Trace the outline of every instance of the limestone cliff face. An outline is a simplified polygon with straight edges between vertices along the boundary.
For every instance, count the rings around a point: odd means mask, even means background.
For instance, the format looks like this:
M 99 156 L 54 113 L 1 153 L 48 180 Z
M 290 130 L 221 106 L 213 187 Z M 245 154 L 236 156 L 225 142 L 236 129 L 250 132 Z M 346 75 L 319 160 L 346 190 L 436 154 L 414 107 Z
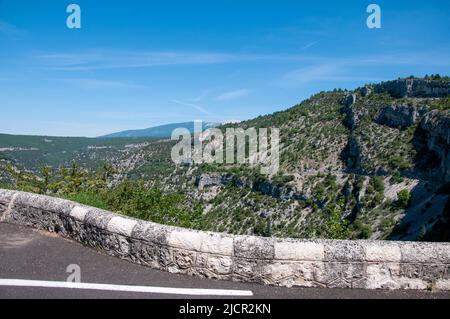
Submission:
M 228 176 L 219 174 L 203 174 L 200 176 L 196 177 L 196 179 L 195 183 L 199 190 L 202 190 L 208 187 L 215 186 L 225 185 L 229 183 L 230 183 L 230 179 Z
M 344 122 L 344 123 L 348 128 L 352 130 L 356 128 L 356 127 L 359 123 L 359 121 L 361 114 L 360 114 L 355 110 L 353 106 L 356 102 L 357 98 L 357 94 L 350 94 L 345 97 L 345 98 L 343 102 L 343 112 L 344 112 L 346 116 Z
M 287 187 L 280 186 L 268 180 L 256 181 L 252 181 L 242 178 L 237 178 L 227 174 L 206 173 L 196 177 L 195 183 L 200 191 L 213 186 L 224 186 L 232 184 L 234 187 L 241 188 L 247 188 L 252 190 L 277 199 L 288 200 L 292 199 L 299 200 L 306 200 L 307 196 Z
M 436 179 L 446 182 L 450 181 L 450 117 L 445 116 L 437 111 L 432 111 L 425 116 L 421 122 L 416 134 L 416 144 L 420 149 L 418 158 L 420 159 L 419 165 L 424 169 L 428 169 L 430 175 Z
M 435 100 L 439 100 L 450 95 L 450 82 L 436 80 L 404 79 L 386 82 L 358 89 L 347 94 L 342 101 L 342 110 L 345 116 L 343 121 L 349 132 L 347 145 L 341 154 L 341 158 L 349 170 L 355 172 L 371 172 L 364 169 L 363 164 L 374 160 L 374 156 L 377 152 L 386 156 L 395 151 L 392 147 L 395 143 L 388 146 L 382 151 L 378 148 L 374 148 L 373 144 L 381 144 L 383 140 L 399 140 L 391 134 L 401 134 L 407 128 L 417 125 L 413 138 L 414 149 L 417 153 L 416 157 L 410 159 L 411 168 L 408 174 L 415 178 L 430 180 L 440 185 L 450 180 L 450 113 L 431 109 L 429 102 Z M 374 94 L 387 94 L 391 96 L 376 104 Z M 389 173 L 388 167 L 381 167 L 372 172 L 385 174 Z M 368 139 L 373 139 L 374 143 L 363 142 Z M 411 143 L 411 139 L 406 138 L 404 142 Z M 396 128 L 400 131 L 391 131 Z M 405 166 L 407 162 L 400 164 Z
M 450 82 L 435 80 L 411 79 L 403 79 L 401 80 L 389 81 L 378 84 L 373 86 L 374 93 L 388 93 L 394 97 L 399 98 L 409 97 L 410 98 L 414 97 L 431 98 L 441 98 L 450 95 Z
M 425 107 L 419 107 L 399 105 L 390 105 L 383 108 L 375 120 L 379 124 L 386 125 L 393 128 L 405 128 L 413 125 L 419 123 L 422 118 L 429 110 Z

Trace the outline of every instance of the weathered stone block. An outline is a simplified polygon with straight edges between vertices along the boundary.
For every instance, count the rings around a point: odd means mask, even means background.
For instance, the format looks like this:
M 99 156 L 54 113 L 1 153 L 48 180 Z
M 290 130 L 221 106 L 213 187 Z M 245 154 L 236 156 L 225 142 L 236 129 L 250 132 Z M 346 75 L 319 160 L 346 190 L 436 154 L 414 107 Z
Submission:
M 379 241 L 373 242 L 368 241 L 362 244 L 364 248 L 366 261 L 371 262 L 400 262 L 402 257 L 401 252 L 400 246 L 396 243 L 384 243 Z
M 237 257 L 257 259 L 267 259 L 271 260 L 274 259 L 274 239 L 270 238 L 255 237 L 247 236 L 235 236 L 234 241 L 234 255 Z
M 0 221 L 2 220 L 3 216 L 3 215 L 7 209 L 8 208 L 8 204 L 0 202 Z
M 198 253 L 197 256 L 196 261 L 196 265 L 195 263 L 196 268 L 207 268 L 208 266 L 208 260 L 209 254 Z
M 208 264 L 207 268 L 214 273 L 217 274 L 223 275 L 232 273 L 233 267 L 233 261 L 231 257 L 221 256 L 209 256 L 208 259 Z
M 74 218 L 70 217 L 66 217 L 62 219 L 63 224 L 63 228 L 61 232 L 63 236 L 71 238 L 79 242 L 82 242 L 82 237 L 84 236 L 84 232 L 85 228 L 83 223 L 80 221 Z
M 153 223 L 142 221 L 138 221 L 132 232 L 131 237 L 150 243 L 162 246 L 168 246 L 168 235 L 170 231 L 168 227 L 161 225 Z
M 443 279 L 445 271 L 445 265 L 437 265 L 425 264 L 427 265 L 423 265 L 422 274 L 422 279 L 429 282 L 434 282 L 440 279 Z
M 395 289 L 407 289 L 420 290 L 424 290 L 428 288 L 430 284 L 430 283 L 427 282 L 421 279 L 417 279 L 401 277 L 400 278 L 396 278 L 396 282 L 398 283 L 398 287 Z
M 205 233 L 200 232 L 181 229 L 175 229 L 168 232 L 167 243 L 172 247 L 179 248 L 188 250 L 201 251 L 201 247 L 203 242 L 207 237 Z
M 322 243 L 302 241 L 290 241 L 277 240 L 274 245 L 274 260 L 286 260 L 309 261 L 323 261 L 325 255 L 324 250 L 324 246 Z
M 450 280 L 450 266 L 448 265 L 447 264 L 443 277 L 444 280 L 448 280 L 446 279 Z
M 233 237 L 228 235 L 211 233 L 205 233 L 206 236 L 203 239 L 201 244 L 200 251 L 207 253 L 223 255 L 228 256 L 232 256 L 234 248 L 233 245 Z
M 94 208 L 90 208 L 85 217 L 84 223 L 96 227 L 100 229 L 107 230 L 107 227 L 110 220 L 116 215 L 112 213 L 98 209 Z
M 167 247 L 158 247 L 159 253 L 158 263 L 159 263 L 162 268 L 167 267 L 174 263 L 173 256 L 173 252 L 171 248 Z
M 442 279 L 444 280 L 439 280 L 435 283 L 434 287 L 439 290 L 443 290 L 448 291 L 450 290 L 450 280 L 448 279 Z
M 8 190 L 4 190 L 0 189 L 0 203 L 7 204 L 9 203 L 14 195 L 18 193 L 19 192 Z
M 91 247 L 100 248 L 108 248 L 110 239 L 108 237 L 111 235 L 107 231 L 96 226 L 89 224 L 85 223 L 83 229 L 83 234 L 81 238 L 82 243 Z
M 400 245 L 402 256 L 401 262 L 406 263 L 439 263 L 439 255 L 436 249 L 436 245 L 432 243 L 401 243 Z
M 359 263 L 352 263 L 342 264 L 341 266 L 342 276 L 346 281 L 351 282 L 359 280 L 365 277 L 366 275 L 366 269 L 367 265 L 365 263 L 361 262 Z
M 14 205 L 14 206 L 5 218 L 5 221 L 10 223 L 41 229 L 47 230 L 53 232 L 59 232 L 63 226 L 63 222 L 61 218 L 63 216 L 57 213 L 44 211 L 42 209 L 33 207 L 27 207 L 20 205 Z
M 15 193 L 11 191 L 1 190 L 0 191 L 0 220 L 1 222 L 4 218 L 4 215 L 9 205 L 13 198 Z
M 192 268 L 189 270 L 189 274 L 200 277 L 204 278 L 220 280 L 233 280 L 238 281 L 238 280 L 234 278 L 232 274 L 218 274 L 208 269 L 204 268 Z
M 437 255 L 438 261 L 440 263 L 446 264 L 450 264 L 450 244 L 448 243 L 437 243 L 439 244 L 435 244 L 434 248 Z
M 421 278 L 423 265 L 421 264 L 400 264 L 400 275 L 401 277 L 412 278 Z
M 133 261 L 137 263 L 145 265 L 153 268 L 160 269 L 160 265 L 159 261 L 160 257 L 160 247 L 152 243 L 143 242 L 139 240 L 130 239 L 130 256 Z
M 314 284 L 314 264 L 311 262 L 303 262 L 299 263 L 293 262 L 275 262 L 273 263 L 267 264 L 262 267 L 262 276 L 268 280 L 270 284 L 292 287 L 293 286 L 312 287 Z
M 314 267 L 314 279 L 315 281 L 320 283 L 326 285 L 332 282 L 341 277 L 341 273 L 342 269 L 341 263 L 333 262 L 327 262 L 325 263 L 316 263 Z
M 365 252 L 363 247 L 361 243 L 356 241 L 337 241 L 333 242 L 327 241 L 325 244 L 325 255 L 324 260 L 332 262 L 335 261 L 350 262 L 361 261 L 365 261 Z
M 260 264 L 257 260 L 253 259 L 234 258 L 233 261 L 233 273 L 238 277 L 250 278 L 254 276 L 255 272 Z
M 121 235 L 130 237 L 132 233 L 134 228 L 137 224 L 137 221 L 132 219 L 119 216 L 114 216 L 109 221 L 107 226 L 107 230 L 113 233 L 119 234 Z
M 195 264 L 195 260 L 196 256 L 194 252 L 184 250 L 174 249 L 173 252 L 175 264 L 181 269 L 187 269 L 193 267 Z
M 41 195 L 19 192 L 15 200 L 15 204 L 19 206 L 26 207 L 32 207 L 40 209 L 47 212 L 58 213 L 58 214 L 69 215 L 71 211 L 76 204 L 73 202 L 58 198 Z
M 378 263 L 374 264 L 368 264 L 366 270 L 367 278 L 366 285 L 365 285 L 367 289 L 397 289 L 401 286 L 395 279 L 398 275 L 400 271 L 400 265 L 394 263 L 390 264 L 386 263 Z
M 104 243 L 103 247 L 107 247 L 110 252 L 114 255 L 123 258 L 129 258 L 130 254 L 130 243 L 128 238 L 124 236 L 116 234 L 108 234 Z
M 82 222 L 84 222 L 86 216 L 89 211 L 89 207 L 79 206 L 78 205 L 74 207 L 73 208 L 69 215 L 76 220 Z

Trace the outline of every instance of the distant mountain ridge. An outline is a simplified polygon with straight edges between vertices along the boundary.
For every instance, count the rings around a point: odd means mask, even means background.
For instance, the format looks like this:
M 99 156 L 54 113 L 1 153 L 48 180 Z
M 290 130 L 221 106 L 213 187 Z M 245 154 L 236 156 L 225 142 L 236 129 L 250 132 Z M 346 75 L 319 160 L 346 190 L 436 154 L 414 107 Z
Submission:
M 187 128 L 192 134 L 194 131 L 194 122 L 184 122 L 182 123 L 175 123 L 157 126 L 145 129 L 129 130 L 114 133 L 99 137 L 102 138 L 138 138 L 143 137 L 162 138 L 166 138 L 170 137 L 173 131 L 178 128 Z M 203 127 L 202 130 L 218 126 L 222 123 L 216 122 L 202 122 Z

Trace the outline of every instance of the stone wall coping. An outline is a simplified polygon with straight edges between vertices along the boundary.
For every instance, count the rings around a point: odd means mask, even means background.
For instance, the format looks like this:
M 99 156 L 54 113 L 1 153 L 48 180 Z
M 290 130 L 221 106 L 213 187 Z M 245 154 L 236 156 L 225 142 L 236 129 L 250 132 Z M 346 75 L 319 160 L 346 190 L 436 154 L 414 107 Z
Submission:
M 407 242 L 395 241 L 365 240 L 346 240 L 270 238 L 242 235 L 237 235 L 197 230 L 158 224 L 83 205 L 72 201 L 54 197 L 10 190 L 0 190 L 0 201 L 10 203 L 14 195 L 16 195 L 14 203 L 69 216 L 80 222 L 84 222 L 101 229 L 113 233 L 144 241 L 152 241 L 144 232 L 133 232 L 136 226 L 154 229 L 158 228 L 167 235 L 167 245 L 176 248 L 201 252 L 246 258 L 290 260 L 319 261 L 327 260 L 342 261 L 396 262 L 403 261 L 414 263 L 433 260 L 444 263 L 450 263 L 450 243 Z
M 16 191 L 0 189 L 0 221 L 59 233 L 63 236 L 103 250 L 112 255 L 161 270 L 218 279 L 253 282 L 283 286 L 358 288 L 377 289 L 427 289 L 431 284 L 443 290 L 450 290 L 450 243 L 410 242 L 370 240 L 358 240 L 288 239 L 237 235 L 196 230 L 164 225 L 129 217 L 59 198 Z

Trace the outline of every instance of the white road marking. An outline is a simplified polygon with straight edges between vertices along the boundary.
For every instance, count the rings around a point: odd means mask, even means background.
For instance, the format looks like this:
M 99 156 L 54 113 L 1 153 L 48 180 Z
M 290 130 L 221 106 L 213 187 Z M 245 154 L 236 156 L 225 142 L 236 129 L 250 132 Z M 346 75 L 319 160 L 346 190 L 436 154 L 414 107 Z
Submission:
M 236 290 L 214 289 L 179 288 L 159 287 L 143 286 L 121 285 L 86 283 L 60 282 L 56 281 L 43 281 L 31 280 L 9 279 L 0 279 L 0 286 L 27 287 L 54 288 L 79 289 L 96 290 L 129 292 L 148 293 L 170 294 L 179 295 L 186 295 L 219 296 L 253 296 L 253 292 L 248 290 Z

